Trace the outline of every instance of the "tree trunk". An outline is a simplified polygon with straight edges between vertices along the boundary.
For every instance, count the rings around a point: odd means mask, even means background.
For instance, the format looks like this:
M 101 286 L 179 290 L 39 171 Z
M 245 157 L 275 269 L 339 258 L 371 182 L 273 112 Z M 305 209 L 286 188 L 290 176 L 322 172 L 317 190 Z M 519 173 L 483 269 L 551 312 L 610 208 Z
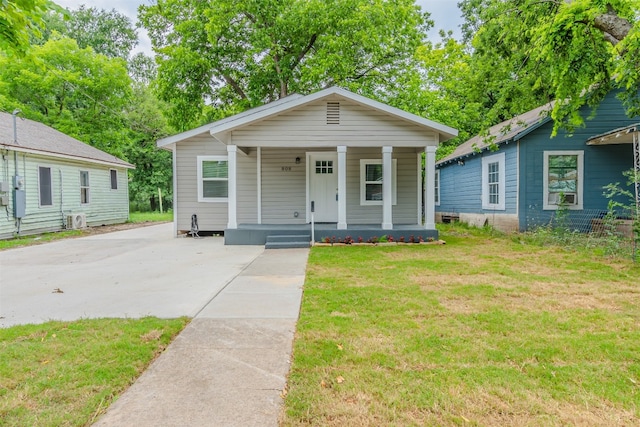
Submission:
M 609 4 L 607 13 L 598 16 L 594 18 L 594 23 L 595 27 L 602 31 L 606 40 L 610 42 L 614 46 L 625 38 L 628 34 L 632 27 L 629 21 L 620 17 Z

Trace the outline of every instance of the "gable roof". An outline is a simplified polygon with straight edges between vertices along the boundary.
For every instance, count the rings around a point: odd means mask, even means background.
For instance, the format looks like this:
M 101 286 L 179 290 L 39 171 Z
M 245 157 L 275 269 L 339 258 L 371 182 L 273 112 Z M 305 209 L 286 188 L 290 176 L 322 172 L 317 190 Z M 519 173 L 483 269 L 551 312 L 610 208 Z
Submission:
M 511 119 L 495 125 L 490 128 L 488 135 L 477 135 L 466 141 L 457 147 L 454 152 L 440 160 L 436 163 L 439 165 L 453 162 L 462 157 L 466 157 L 473 154 L 488 148 L 493 144 L 498 145 L 518 140 L 539 127 L 551 120 L 550 116 L 547 113 L 553 108 L 553 103 L 549 103 L 517 116 Z
M 75 160 L 133 169 L 135 166 L 117 157 L 100 150 L 41 123 L 16 116 L 17 143 L 14 142 L 13 114 L 0 112 L 0 148 L 9 149 L 17 151 L 28 152 Z
M 294 94 L 278 100 L 203 126 L 182 133 L 158 140 L 157 145 L 161 147 L 166 147 L 188 138 L 208 131 L 213 135 L 231 131 L 241 127 L 322 99 L 330 97 L 335 95 L 386 113 L 390 115 L 437 132 L 441 142 L 455 137 L 458 133 L 456 129 L 402 110 L 354 93 L 338 87 L 330 87 L 308 95 Z

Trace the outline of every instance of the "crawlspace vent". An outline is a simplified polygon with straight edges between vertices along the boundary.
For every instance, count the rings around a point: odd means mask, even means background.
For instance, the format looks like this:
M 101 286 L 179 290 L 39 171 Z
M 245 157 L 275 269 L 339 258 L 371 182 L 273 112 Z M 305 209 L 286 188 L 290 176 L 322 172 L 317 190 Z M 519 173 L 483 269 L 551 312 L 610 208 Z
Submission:
M 340 125 L 340 102 L 327 102 L 326 121 L 327 125 Z

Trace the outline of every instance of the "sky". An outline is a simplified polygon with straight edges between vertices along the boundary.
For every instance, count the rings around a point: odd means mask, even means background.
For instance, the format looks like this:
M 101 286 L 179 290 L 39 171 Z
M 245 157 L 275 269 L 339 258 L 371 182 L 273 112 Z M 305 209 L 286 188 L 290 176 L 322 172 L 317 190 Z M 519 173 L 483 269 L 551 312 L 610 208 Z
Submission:
M 454 38 L 459 39 L 461 34 L 459 26 L 462 22 L 461 14 L 457 6 L 458 0 L 418 0 L 417 2 L 423 9 L 431 14 L 431 18 L 435 23 L 434 27 L 429 33 L 429 38 L 435 41 L 439 40 L 438 32 L 441 29 L 454 31 Z M 139 5 L 154 3 L 150 0 L 54 0 L 58 5 L 71 9 L 76 9 L 81 5 L 109 10 L 114 9 L 127 16 L 135 23 L 136 21 L 137 9 Z M 139 44 L 133 53 L 142 52 L 152 57 L 151 43 L 145 30 L 138 28 Z

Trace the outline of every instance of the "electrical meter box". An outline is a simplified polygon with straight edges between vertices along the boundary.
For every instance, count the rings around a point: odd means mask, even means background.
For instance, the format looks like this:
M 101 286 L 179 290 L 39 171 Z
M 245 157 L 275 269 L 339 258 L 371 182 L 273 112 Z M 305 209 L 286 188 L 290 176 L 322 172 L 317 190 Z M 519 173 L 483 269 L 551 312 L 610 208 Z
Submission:
M 14 218 L 20 219 L 24 217 L 26 213 L 26 194 L 25 190 L 14 190 L 13 205 Z
M 16 175 L 14 177 L 14 189 L 18 190 L 22 190 L 24 186 L 24 179 L 22 176 Z

